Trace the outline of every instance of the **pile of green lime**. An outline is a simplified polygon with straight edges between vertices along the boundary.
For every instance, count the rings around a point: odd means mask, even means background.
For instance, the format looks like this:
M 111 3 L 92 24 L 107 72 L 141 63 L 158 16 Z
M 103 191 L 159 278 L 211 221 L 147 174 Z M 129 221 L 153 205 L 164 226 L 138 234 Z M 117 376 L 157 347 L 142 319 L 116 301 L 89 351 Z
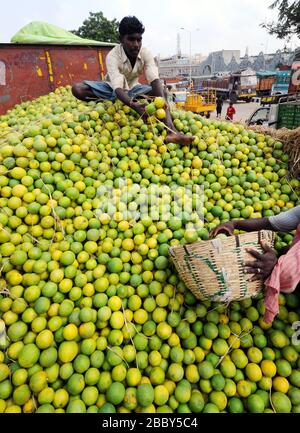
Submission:
M 165 116 L 163 100 L 156 98 L 148 109 L 149 117 L 146 122 L 120 102 L 85 103 L 77 101 L 67 88 L 59 88 L 55 92 L 15 107 L 0 118 L 0 412 L 109 412 L 165 412 L 190 413 L 213 412 L 300 412 L 300 348 L 292 325 L 299 320 L 300 304 L 297 294 L 281 295 L 279 313 L 271 326 L 264 322 L 263 295 L 226 306 L 208 301 L 200 302 L 185 287 L 170 264 L 168 250 L 170 246 L 208 239 L 210 228 L 230 219 L 275 215 L 296 205 L 299 181 L 290 177 L 287 169 L 288 159 L 281 142 L 246 129 L 241 125 L 218 121 L 210 121 L 190 112 L 173 111 L 172 115 L 177 129 L 196 138 L 190 147 L 165 143 L 166 129 L 161 120 Z M 281 234 L 276 241 L 276 249 L 291 243 L 292 234 Z M 197 206 L 198 187 L 204 187 L 203 205 L 199 214 Z

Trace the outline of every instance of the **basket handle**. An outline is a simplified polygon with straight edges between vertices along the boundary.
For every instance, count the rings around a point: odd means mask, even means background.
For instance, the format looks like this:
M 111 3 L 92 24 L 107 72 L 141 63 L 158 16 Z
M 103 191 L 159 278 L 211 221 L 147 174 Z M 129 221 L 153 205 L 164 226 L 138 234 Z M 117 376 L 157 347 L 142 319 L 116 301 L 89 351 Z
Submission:
M 190 256 L 190 254 L 188 250 L 186 245 L 183 245 L 184 250 L 187 255 Z

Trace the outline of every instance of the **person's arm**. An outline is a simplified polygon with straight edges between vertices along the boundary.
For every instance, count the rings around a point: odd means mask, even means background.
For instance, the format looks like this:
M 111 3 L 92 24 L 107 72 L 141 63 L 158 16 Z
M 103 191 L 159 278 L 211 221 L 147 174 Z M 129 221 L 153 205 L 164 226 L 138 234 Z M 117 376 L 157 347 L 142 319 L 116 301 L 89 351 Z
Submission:
M 151 85 L 152 89 L 152 96 L 159 96 L 164 98 L 167 104 L 167 95 L 164 91 L 164 88 L 159 77 L 158 67 L 157 67 L 155 63 L 154 58 L 151 53 L 147 48 L 143 48 L 144 66 L 144 71 L 146 79 L 149 85 Z
M 159 78 L 155 78 L 150 84 L 153 90 L 153 94 L 155 95 L 159 95 L 163 97 L 164 98 L 165 96 L 163 87 L 161 82 Z
M 119 100 L 120 100 L 126 105 L 133 109 L 137 112 L 142 116 L 145 114 L 145 109 L 144 105 L 140 104 L 137 102 L 132 101 L 132 100 L 128 95 L 128 94 L 124 89 L 120 88 L 116 88 L 115 91 L 116 94 Z
M 253 231 L 266 230 L 274 230 L 274 229 L 269 220 L 266 216 L 265 218 L 252 218 L 244 220 L 235 220 L 226 222 L 221 224 L 216 227 L 210 232 L 210 236 L 213 237 L 220 233 L 226 233 L 232 235 L 234 230 L 241 230 L 249 232 Z
M 245 220 L 236 220 L 227 222 L 219 225 L 210 232 L 210 237 L 215 237 L 219 232 L 224 232 L 230 235 L 233 234 L 234 229 L 246 231 L 272 230 L 275 231 L 290 231 L 296 229 L 300 221 L 300 206 L 296 206 L 296 207 L 277 215 L 266 218 L 253 218 Z M 245 272 L 248 274 L 253 274 L 250 281 L 253 281 L 259 279 L 264 280 L 269 277 L 278 261 L 278 257 L 276 252 L 262 241 L 261 245 L 263 249 L 264 253 L 262 254 L 255 250 L 250 248 L 246 250 L 256 259 L 253 261 L 249 261 L 245 263 Z M 280 254 L 283 255 L 288 251 L 285 251 Z
M 296 229 L 298 225 L 299 223 L 300 225 L 300 205 L 297 206 L 288 210 L 277 215 L 271 216 L 270 215 L 269 220 L 273 228 L 273 230 L 277 231 L 288 232 Z
M 234 229 L 247 231 L 269 230 L 286 232 L 290 231 L 295 230 L 300 222 L 300 205 L 274 216 L 262 218 L 252 218 L 244 220 L 235 220 L 231 221 L 221 224 L 214 228 L 211 232 L 211 236 L 215 236 L 221 232 L 227 232 L 228 234 L 232 234 Z
M 161 97 L 166 101 L 166 104 L 164 108 L 166 113 L 166 118 L 163 120 L 167 127 L 175 132 L 175 128 L 172 119 L 167 99 L 160 79 L 159 78 L 155 78 L 150 84 L 152 88 L 152 95 L 156 97 L 156 96 Z
M 159 76 L 158 68 L 155 63 L 154 58 L 151 53 L 147 48 L 144 48 L 143 54 L 145 63 L 144 68 L 145 77 L 152 88 L 152 96 L 162 97 L 166 102 L 166 104 L 164 108 L 166 113 L 166 118 L 164 122 L 168 128 L 174 131 L 175 129 L 172 119 L 167 99 L 167 96 L 165 92 Z
M 153 56 L 151 52 L 146 48 L 142 48 L 143 57 L 144 63 L 144 71 L 145 77 L 149 85 L 151 85 L 153 89 L 153 83 L 157 81 L 159 81 L 161 88 L 160 90 L 163 92 L 163 87 L 161 83 L 160 84 L 159 73 L 158 68 L 156 64 Z
M 247 250 L 256 260 L 249 262 L 245 263 L 245 272 L 250 274 L 254 274 L 250 281 L 258 279 L 264 280 L 269 277 L 275 266 L 278 260 L 276 252 L 269 247 L 262 245 L 264 251 L 264 255 L 252 249 Z M 277 231 L 288 231 L 295 230 L 300 222 L 300 206 L 296 206 L 296 207 L 289 210 L 268 218 L 272 230 Z M 291 244 L 282 251 L 281 252 L 281 256 L 286 254 L 293 244 Z

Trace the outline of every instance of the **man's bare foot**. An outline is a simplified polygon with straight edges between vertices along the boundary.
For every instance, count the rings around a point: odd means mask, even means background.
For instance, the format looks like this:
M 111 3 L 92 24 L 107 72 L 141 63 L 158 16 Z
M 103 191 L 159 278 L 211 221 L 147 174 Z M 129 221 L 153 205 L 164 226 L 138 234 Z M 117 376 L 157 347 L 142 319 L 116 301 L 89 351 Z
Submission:
M 169 143 L 173 143 L 185 145 L 190 145 L 193 141 L 195 138 L 196 137 L 186 135 L 181 133 L 171 133 L 166 136 L 166 142 Z

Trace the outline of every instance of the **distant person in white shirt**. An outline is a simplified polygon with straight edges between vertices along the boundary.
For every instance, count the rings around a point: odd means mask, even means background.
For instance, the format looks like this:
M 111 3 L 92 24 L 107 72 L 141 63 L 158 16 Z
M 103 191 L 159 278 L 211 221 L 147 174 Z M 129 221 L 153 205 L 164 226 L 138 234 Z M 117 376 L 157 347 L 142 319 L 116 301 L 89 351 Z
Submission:
M 121 20 L 119 27 L 120 43 L 113 48 L 106 57 L 107 77 L 107 81 L 90 81 L 86 80 L 80 83 L 74 84 L 72 88 L 73 95 L 78 99 L 85 101 L 103 99 L 114 101 L 118 98 L 126 105 L 132 108 L 142 116 L 147 116 L 144 105 L 139 102 L 136 97 L 143 94 L 147 94 L 153 96 L 162 96 L 166 101 L 166 97 L 153 56 L 147 48 L 142 47 L 142 36 L 145 30 L 143 25 L 135 16 L 127 16 Z M 171 142 L 185 145 L 189 144 L 193 141 L 194 137 L 186 135 L 177 131 L 174 126 L 168 106 L 167 105 L 165 123 L 168 128 L 166 142 Z M 144 72 L 149 85 L 142 85 L 138 82 L 138 78 Z

